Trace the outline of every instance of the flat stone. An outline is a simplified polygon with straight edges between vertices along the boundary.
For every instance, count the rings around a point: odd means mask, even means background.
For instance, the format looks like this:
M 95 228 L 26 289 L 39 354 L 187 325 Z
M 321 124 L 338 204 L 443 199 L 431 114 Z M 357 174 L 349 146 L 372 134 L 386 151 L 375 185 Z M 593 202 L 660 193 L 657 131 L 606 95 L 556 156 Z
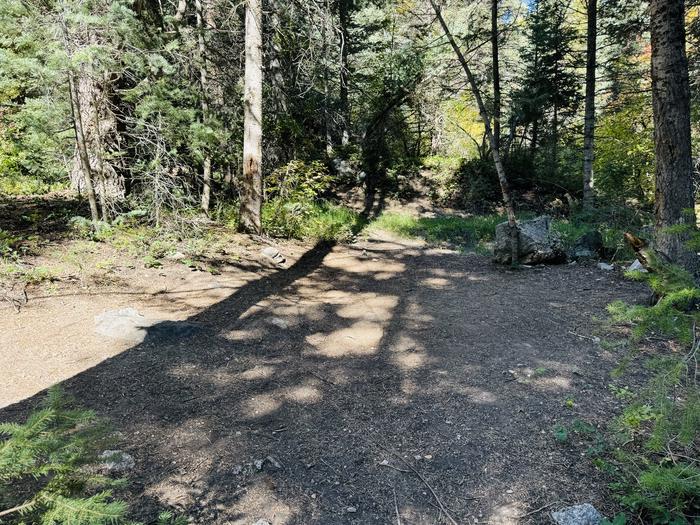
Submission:
M 557 525 L 599 525 L 604 517 L 589 503 L 582 504 L 564 508 L 551 514 L 552 518 Z
M 154 320 L 149 320 L 134 308 L 125 308 L 116 310 L 108 310 L 94 317 L 95 327 L 96 333 L 110 338 L 122 340 L 134 343 L 139 343 L 143 341 L 146 336 L 147 328 L 155 322 Z
M 101 453 L 99 457 L 102 461 L 100 465 L 100 470 L 108 474 L 120 474 L 132 469 L 135 465 L 134 458 L 128 454 L 118 450 L 106 450 Z

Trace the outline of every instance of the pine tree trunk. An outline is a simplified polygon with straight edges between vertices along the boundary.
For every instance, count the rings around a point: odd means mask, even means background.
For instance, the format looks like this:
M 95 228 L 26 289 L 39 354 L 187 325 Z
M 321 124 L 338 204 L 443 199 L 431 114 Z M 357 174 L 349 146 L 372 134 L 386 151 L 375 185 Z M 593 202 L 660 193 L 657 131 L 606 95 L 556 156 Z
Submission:
M 245 63 L 244 86 L 244 127 L 243 150 L 243 176 L 240 195 L 240 231 L 259 234 L 262 230 L 261 219 L 262 195 L 262 84 L 263 76 L 262 37 L 262 15 L 261 0 L 247 0 L 245 23 Z
M 650 0 L 652 62 L 651 66 L 656 166 L 655 222 L 657 249 L 674 261 L 694 272 L 697 268 L 697 258 L 683 246 L 688 234 L 670 228 L 679 225 L 686 225 L 689 230 L 695 227 L 693 187 L 692 180 L 693 167 L 691 153 L 689 75 L 687 58 L 685 51 L 684 0 Z
M 587 13 L 587 36 L 586 69 L 585 114 L 584 118 L 583 179 L 583 203 L 584 209 L 590 210 L 594 204 L 593 181 L 594 143 L 595 125 L 595 102 L 597 51 L 597 0 L 588 0 Z
M 493 114 L 493 131 L 496 147 L 500 149 L 500 145 L 501 125 L 500 121 L 501 117 L 501 97 L 500 82 L 499 59 L 499 51 L 498 12 L 498 0 L 492 0 L 491 11 L 491 34 L 492 56 L 493 82 L 494 116 Z
M 435 0 L 430 0 L 431 5 L 441 26 L 467 77 L 474 97 L 477 103 L 480 114 L 491 149 L 492 156 L 497 173 L 508 218 L 511 234 L 512 264 L 517 264 L 519 259 L 519 236 L 513 200 L 510 188 L 491 126 L 489 117 L 479 89 L 470 67 L 449 29 Z

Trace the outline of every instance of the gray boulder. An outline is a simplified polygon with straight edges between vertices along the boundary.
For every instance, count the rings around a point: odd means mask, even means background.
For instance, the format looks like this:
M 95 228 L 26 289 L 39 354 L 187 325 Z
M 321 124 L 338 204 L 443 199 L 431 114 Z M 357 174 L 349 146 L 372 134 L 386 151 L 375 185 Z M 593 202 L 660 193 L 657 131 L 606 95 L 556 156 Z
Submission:
M 599 525 L 604 517 L 589 503 L 582 504 L 564 508 L 551 514 L 553 521 L 558 525 Z
M 543 215 L 534 219 L 520 222 L 518 226 L 519 234 L 519 262 L 523 264 L 561 263 L 566 261 L 566 254 L 560 236 L 550 228 L 552 218 Z M 497 263 L 507 264 L 511 262 L 511 235 L 509 223 L 505 222 L 496 226 L 494 249 L 494 256 Z

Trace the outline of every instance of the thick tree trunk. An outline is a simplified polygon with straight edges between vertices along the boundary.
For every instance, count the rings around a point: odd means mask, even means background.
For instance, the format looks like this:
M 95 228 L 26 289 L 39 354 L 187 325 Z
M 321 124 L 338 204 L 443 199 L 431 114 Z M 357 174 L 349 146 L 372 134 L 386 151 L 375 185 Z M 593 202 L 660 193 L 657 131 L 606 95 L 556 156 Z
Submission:
M 683 246 L 690 230 L 695 227 L 693 187 L 692 180 L 693 167 L 691 153 L 689 75 L 685 49 L 684 0 L 650 0 L 652 61 L 651 65 L 656 169 L 655 219 L 657 249 L 667 255 L 672 261 L 682 264 L 694 272 L 697 268 L 697 257 Z M 688 233 L 678 232 L 678 224 L 687 226 Z
M 93 176 L 89 157 L 86 145 L 84 129 L 82 119 L 81 105 L 74 73 L 69 70 L 68 77 L 69 90 L 76 142 L 77 155 L 90 207 L 92 220 L 95 224 L 100 220 L 100 216 L 93 184 Z
M 491 34 L 492 56 L 493 84 L 493 101 L 494 105 L 493 126 L 493 132 L 496 146 L 500 151 L 500 145 L 501 125 L 500 121 L 501 117 L 501 97 L 500 82 L 499 59 L 499 51 L 498 10 L 498 0 L 492 0 L 491 9 Z
M 491 126 L 489 117 L 486 108 L 472 72 L 466 60 L 442 16 L 441 11 L 435 0 L 430 0 L 431 4 L 439 22 L 449 42 L 466 74 L 474 97 L 477 103 L 482 121 L 483 121 L 485 129 L 485 133 L 488 139 L 502 192 L 504 202 L 507 211 L 509 224 L 514 231 L 517 231 L 517 225 L 512 197 L 506 175 Z M 517 261 L 517 256 L 512 260 Z
M 591 209 L 594 204 L 593 181 L 594 145 L 595 125 L 595 101 L 596 79 L 597 49 L 597 0 L 588 0 L 587 15 L 586 85 L 585 98 L 583 165 L 583 203 L 584 209 Z
M 243 176 L 240 195 L 240 229 L 245 232 L 258 234 L 262 232 L 261 218 L 262 196 L 262 91 L 263 69 L 262 44 L 262 15 L 261 0 L 247 0 L 245 23 L 245 63 L 244 86 L 244 127 L 243 150 Z

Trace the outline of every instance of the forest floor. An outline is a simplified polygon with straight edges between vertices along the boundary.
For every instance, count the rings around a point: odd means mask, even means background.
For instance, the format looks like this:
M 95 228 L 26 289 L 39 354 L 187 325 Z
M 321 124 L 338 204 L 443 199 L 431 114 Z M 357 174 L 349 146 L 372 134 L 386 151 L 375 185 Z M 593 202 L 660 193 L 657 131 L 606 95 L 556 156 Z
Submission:
M 111 420 L 119 448 L 136 458 L 129 485 L 120 495 L 130 504 L 135 518 L 152 517 L 157 508 L 169 507 L 198 524 L 289 524 L 384 523 L 425 524 L 452 523 L 549 523 L 548 511 L 571 504 L 589 502 L 609 515 L 614 514 L 604 474 L 595 469 L 585 452 L 591 445 L 583 438 L 560 444 L 553 429 L 580 421 L 601 429 L 623 405 L 609 390 L 610 373 L 622 357 L 599 344 L 607 331 L 605 305 L 617 299 L 640 303 L 647 298 L 644 285 L 624 280 L 618 273 L 578 264 L 513 270 L 493 265 L 488 258 L 375 232 L 350 245 L 276 243 L 287 262 L 277 269 L 259 255 L 263 240 L 237 236 L 229 251 L 219 255 L 216 275 L 167 260 L 158 268 L 147 268 L 106 244 L 62 239 L 48 240 L 31 262 L 38 265 L 58 260 L 72 268 L 61 279 L 27 287 L 27 301 L 0 303 L 0 359 L 4 379 L 0 384 L 0 420 L 23 419 L 49 386 L 58 383 L 84 405 Z M 96 315 L 131 307 L 143 315 L 143 327 L 107 337 L 95 331 Z

